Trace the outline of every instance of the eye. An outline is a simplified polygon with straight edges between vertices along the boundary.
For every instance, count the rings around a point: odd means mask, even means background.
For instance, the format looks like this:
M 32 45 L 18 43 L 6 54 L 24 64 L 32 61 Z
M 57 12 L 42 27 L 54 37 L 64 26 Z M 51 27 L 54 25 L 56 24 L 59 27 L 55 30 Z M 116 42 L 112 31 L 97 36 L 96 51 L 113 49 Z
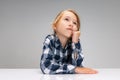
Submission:
M 73 24 L 77 25 L 77 22 L 73 22 Z
M 69 19 L 67 18 L 64 19 L 67 21 L 69 21 Z

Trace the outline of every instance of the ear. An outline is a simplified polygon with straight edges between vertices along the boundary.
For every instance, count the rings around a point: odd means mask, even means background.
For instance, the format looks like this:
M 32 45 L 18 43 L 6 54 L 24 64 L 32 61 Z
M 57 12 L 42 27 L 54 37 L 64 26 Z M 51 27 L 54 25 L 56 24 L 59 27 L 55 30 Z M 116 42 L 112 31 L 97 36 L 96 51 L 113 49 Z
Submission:
M 56 30 L 56 26 L 54 24 L 52 27 L 54 31 Z

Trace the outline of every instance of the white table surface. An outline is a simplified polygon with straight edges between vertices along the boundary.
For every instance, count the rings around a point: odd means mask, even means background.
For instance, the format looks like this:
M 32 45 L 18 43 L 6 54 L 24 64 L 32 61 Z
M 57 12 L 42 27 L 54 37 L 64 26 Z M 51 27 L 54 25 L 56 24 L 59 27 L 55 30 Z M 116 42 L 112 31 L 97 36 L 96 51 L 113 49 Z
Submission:
M 99 71 L 99 73 L 97 74 L 64 74 L 54 75 L 42 74 L 40 70 L 41 69 L 0 69 L 0 80 L 120 80 L 120 69 L 95 69 Z

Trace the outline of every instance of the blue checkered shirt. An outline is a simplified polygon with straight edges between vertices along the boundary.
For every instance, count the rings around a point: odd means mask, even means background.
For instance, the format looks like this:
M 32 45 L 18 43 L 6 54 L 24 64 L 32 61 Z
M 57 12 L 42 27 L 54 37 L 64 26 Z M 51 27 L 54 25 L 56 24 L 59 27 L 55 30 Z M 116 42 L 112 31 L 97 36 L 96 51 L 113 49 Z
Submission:
M 63 48 L 60 42 L 60 41 L 56 35 L 57 34 L 50 34 L 52 35 L 48 35 L 45 39 L 45 40 L 43 44 L 43 51 L 41 56 L 40 65 L 41 71 L 45 74 L 74 74 L 75 72 L 74 70 L 77 66 L 82 67 L 84 66 L 82 66 L 83 56 L 82 51 L 80 43 L 80 41 L 77 42 L 79 43 L 73 43 L 70 41 L 69 40 L 65 48 Z

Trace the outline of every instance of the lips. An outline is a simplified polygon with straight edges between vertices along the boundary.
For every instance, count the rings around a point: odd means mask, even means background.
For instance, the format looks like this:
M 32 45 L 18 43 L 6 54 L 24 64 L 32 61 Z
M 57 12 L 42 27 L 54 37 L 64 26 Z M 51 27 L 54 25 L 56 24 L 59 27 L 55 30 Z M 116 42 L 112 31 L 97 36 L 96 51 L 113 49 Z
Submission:
M 67 30 L 71 30 L 72 32 L 72 28 L 67 28 Z

